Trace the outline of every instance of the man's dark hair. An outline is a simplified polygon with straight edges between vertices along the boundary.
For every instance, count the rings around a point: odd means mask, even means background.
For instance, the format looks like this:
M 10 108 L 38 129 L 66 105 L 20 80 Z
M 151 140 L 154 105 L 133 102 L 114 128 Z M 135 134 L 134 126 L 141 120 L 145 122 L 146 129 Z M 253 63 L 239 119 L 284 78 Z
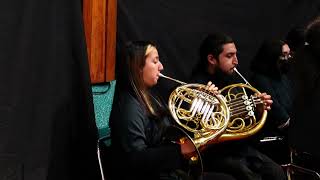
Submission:
M 197 69 L 200 68 L 202 69 L 207 67 L 208 63 L 207 61 L 207 57 L 210 53 L 214 58 L 218 59 L 219 55 L 223 50 L 223 45 L 230 43 L 234 43 L 233 39 L 229 36 L 225 34 L 220 32 L 216 32 L 208 35 L 206 37 L 202 42 L 200 46 L 199 53 L 199 55 L 200 59 L 198 64 Z

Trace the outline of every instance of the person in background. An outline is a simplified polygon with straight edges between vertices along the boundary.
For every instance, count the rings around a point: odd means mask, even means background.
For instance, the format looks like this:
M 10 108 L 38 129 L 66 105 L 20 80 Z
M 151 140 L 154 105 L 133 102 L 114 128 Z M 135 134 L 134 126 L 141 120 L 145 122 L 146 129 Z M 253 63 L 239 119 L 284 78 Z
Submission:
M 304 47 L 305 43 L 305 28 L 301 26 L 296 26 L 289 30 L 289 31 L 286 36 L 284 41 L 287 43 L 290 48 L 292 57 L 298 50 Z
M 290 116 L 291 112 L 293 95 L 292 92 L 292 83 L 287 74 L 290 69 L 292 59 L 291 55 L 290 48 L 284 41 L 280 40 L 275 40 L 265 40 L 261 45 L 253 60 L 252 59 L 250 68 L 252 72 L 252 76 L 250 81 L 254 87 L 271 95 L 273 101 L 272 108 L 269 112 L 267 121 L 264 127 L 268 127 L 267 133 L 271 132 L 276 132 L 280 131 L 288 126 L 290 121 Z
M 194 177 L 186 172 L 186 157 L 192 150 L 193 145 L 189 143 L 179 143 L 163 142 L 167 128 L 173 123 L 167 107 L 160 97 L 152 90 L 157 83 L 163 67 L 155 44 L 147 41 L 134 41 L 126 44 L 123 58 L 119 67 L 117 82 L 110 120 L 111 134 L 112 161 L 113 159 L 112 171 L 114 179 L 128 180 L 137 179 L 148 179 L 152 180 L 161 179 L 180 179 L 191 179 L 193 178 L 219 180 L 234 180 L 234 177 L 221 173 L 205 172 L 199 177 Z M 217 87 L 210 83 L 208 83 L 207 87 L 209 91 L 217 93 Z
M 238 180 L 282 180 L 286 179 L 283 171 L 281 167 L 268 157 L 260 152 L 250 145 L 250 141 L 245 139 L 240 140 L 228 141 L 212 145 L 204 154 L 204 164 L 208 167 L 214 167 L 215 171 L 231 174 Z M 192 72 L 191 82 L 196 83 L 204 83 L 210 81 L 220 88 L 224 87 L 231 84 L 237 83 L 241 80 L 236 78 L 239 76 L 235 73 L 235 68 L 238 64 L 237 53 L 237 49 L 235 43 L 231 37 L 223 33 L 218 32 L 207 35 L 200 47 L 200 59 L 199 63 Z M 265 93 L 261 93 L 259 96 L 264 103 L 263 108 L 269 110 L 272 103 L 271 96 Z
M 294 84 L 294 96 L 292 118 L 289 128 L 289 142 L 293 149 L 294 149 L 298 152 L 306 152 L 312 155 L 314 166 L 319 173 L 320 169 L 319 165 L 320 155 L 320 150 L 319 146 L 316 146 L 319 129 L 320 124 L 318 112 L 319 112 L 320 93 L 320 15 L 311 21 L 306 27 L 305 35 L 306 41 L 306 45 L 294 56 L 292 76 Z
M 290 121 L 292 108 L 293 95 L 292 88 L 293 88 L 291 80 L 288 76 L 289 71 L 292 69 L 292 58 L 290 48 L 284 41 L 277 39 L 269 39 L 263 41 L 255 56 L 251 62 L 250 68 L 252 72 L 251 80 L 250 81 L 254 87 L 271 95 L 273 100 L 272 109 L 269 111 L 265 125 L 259 133 L 259 140 L 268 137 L 274 137 L 281 138 L 281 141 L 272 141 L 268 143 L 257 143 L 257 148 L 262 152 L 273 158 L 277 163 L 285 163 L 289 162 L 290 149 L 288 143 L 288 132 L 287 132 Z M 276 147 L 279 151 L 273 151 Z

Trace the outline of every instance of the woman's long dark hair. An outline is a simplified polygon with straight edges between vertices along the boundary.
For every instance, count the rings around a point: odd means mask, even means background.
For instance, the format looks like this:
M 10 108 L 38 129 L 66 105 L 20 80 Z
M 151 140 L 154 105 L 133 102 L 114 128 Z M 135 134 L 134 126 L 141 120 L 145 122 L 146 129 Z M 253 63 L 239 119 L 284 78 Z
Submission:
M 129 91 L 134 94 L 139 101 L 145 108 L 148 115 L 153 116 L 158 116 L 155 106 L 153 102 L 153 98 L 148 88 L 144 85 L 142 70 L 145 65 L 146 59 L 148 55 L 150 48 L 156 48 L 156 45 L 154 43 L 147 41 L 131 41 L 124 45 L 124 49 L 122 51 L 122 56 L 120 60 L 120 64 L 118 65 L 117 76 L 117 87 L 116 91 Z M 158 102 L 157 105 L 161 105 Z

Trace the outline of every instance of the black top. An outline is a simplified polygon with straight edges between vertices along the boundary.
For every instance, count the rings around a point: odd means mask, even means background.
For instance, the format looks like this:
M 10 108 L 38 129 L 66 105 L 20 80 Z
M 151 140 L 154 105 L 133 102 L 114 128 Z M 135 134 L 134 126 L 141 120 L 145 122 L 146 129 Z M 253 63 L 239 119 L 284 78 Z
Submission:
M 285 73 L 279 76 L 279 78 L 274 78 L 258 73 L 254 73 L 251 80 L 250 80 L 252 85 L 256 88 L 271 95 L 273 102 L 272 107 L 268 114 L 268 119 L 265 125 L 270 130 L 277 130 L 278 126 L 284 123 L 289 119 L 291 111 L 292 105 L 292 100 L 293 96 L 292 95 L 292 86 L 291 82 Z
M 320 158 L 320 150 L 319 146 L 317 146 L 319 134 L 319 118 L 318 111 L 319 113 L 320 91 L 320 64 L 319 62 L 320 56 L 318 56 L 307 46 L 295 55 L 295 60 L 293 66 L 294 68 L 291 75 L 294 81 L 294 99 L 293 104 L 292 119 L 289 128 L 289 137 L 290 145 L 294 148 L 301 151 L 305 151 L 313 154 Z
M 232 175 L 238 179 L 285 179 L 282 168 L 265 155 L 255 148 L 257 137 L 256 133 L 255 135 L 245 138 L 238 140 L 233 140 L 221 142 L 214 144 L 210 145 L 203 151 L 204 169 L 213 169 L 216 171 L 226 172 Z M 205 72 L 200 72 L 194 76 L 192 82 L 198 82 L 205 83 L 209 80 L 213 82 L 220 89 L 228 85 L 231 85 L 237 83 L 244 83 L 242 79 L 235 73 L 230 76 L 219 72 L 212 75 Z M 270 171 L 269 167 L 272 167 L 272 171 Z
M 175 169 L 179 169 L 182 165 L 182 157 L 180 154 L 180 146 L 173 144 L 163 144 L 162 139 L 166 127 L 170 124 L 169 119 L 165 116 L 160 118 L 148 117 L 144 109 L 134 95 L 125 90 L 116 95 L 112 109 L 110 121 L 112 144 L 116 161 L 115 164 L 119 164 L 118 168 L 119 172 L 124 172 L 126 173 L 117 174 L 116 178 L 123 179 L 158 179 L 160 174 L 164 172 L 169 172 Z M 125 177 L 119 178 L 119 176 L 124 175 Z

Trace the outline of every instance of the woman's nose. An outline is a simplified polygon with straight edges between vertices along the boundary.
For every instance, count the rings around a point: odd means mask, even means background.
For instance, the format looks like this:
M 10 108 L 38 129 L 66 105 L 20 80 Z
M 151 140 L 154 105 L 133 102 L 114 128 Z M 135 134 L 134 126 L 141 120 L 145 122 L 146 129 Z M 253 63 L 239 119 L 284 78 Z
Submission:
M 159 71 L 162 71 L 164 69 L 162 63 L 160 61 L 159 67 Z

